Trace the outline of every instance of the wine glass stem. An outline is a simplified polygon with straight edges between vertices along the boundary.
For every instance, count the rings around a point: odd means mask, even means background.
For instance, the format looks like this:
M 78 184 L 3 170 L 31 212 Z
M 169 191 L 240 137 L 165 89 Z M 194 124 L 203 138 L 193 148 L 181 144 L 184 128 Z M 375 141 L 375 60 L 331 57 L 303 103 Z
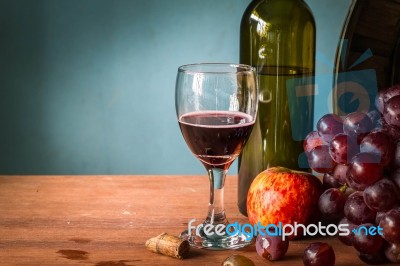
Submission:
M 207 218 L 206 217 L 205 223 L 207 223 L 215 225 L 219 224 L 223 224 L 227 225 L 228 223 L 225 213 L 224 202 L 224 184 L 226 176 L 226 170 L 214 168 L 210 168 L 208 172 L 210 184 L 210 199 Z

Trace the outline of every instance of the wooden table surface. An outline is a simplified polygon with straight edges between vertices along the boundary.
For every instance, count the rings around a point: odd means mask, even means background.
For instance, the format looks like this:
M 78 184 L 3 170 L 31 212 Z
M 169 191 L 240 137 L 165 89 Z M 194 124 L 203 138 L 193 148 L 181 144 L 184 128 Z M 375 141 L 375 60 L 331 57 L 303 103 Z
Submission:
M 257 256 L 254 245 L 240 250 L 215 251 L 191 249 L 189 257 L 183 261 L 150 252 L 143 246 L 146 240 L 163 232 L 177 235 L 186 228 L 189 220 L 195 218 L 199 221 L 205 217 L 208 204 L 208 180 L 206 176 L 0 176 L 0 265 L 141 265 L 220 265 L 225 258 L 233 254 L 242 254 L 250 258 L 258 265 L 273 264 Z M 364 265 L 358 258 L 354 249 L 344 245 L 334 238 L 313 238 L 304 240 L 292 241 L 284 260 L 272 263 L 275 265 L 302 265 L 302 254 L 307 244 L 313 241 L 325 241 L 333 245 L 336 255 L 337 265 Z M 230 222 L 246 223 L 247 219 L 238 212 L 236 205 L 236 176 L 228 176 L 225 189 L 227 215 Z

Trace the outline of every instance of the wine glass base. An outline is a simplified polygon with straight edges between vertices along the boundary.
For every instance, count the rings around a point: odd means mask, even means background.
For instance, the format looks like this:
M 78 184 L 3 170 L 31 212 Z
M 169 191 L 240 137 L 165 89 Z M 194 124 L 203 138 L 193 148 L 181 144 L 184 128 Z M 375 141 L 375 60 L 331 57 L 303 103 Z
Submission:
M 181 233 L 180 238 L 187 240 L 192 247 L 202 249 L 219 250 L 232 249 L 236 249 L 243 248 L 253 243 L 253 238 L 248 238 L 242 233 L 236 234 L 231 236 L 226 234 L 222 235 L 223 236 L 218 235 L 206 236 L 203 232 L 198 235 L 196 234 L 196 230 L 192 230 L 189 234 L 187 229 Z

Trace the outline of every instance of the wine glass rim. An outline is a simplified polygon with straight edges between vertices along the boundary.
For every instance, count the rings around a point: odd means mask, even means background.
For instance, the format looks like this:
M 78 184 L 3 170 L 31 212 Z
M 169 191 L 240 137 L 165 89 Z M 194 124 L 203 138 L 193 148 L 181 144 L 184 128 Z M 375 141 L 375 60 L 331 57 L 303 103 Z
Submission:
M 249 65 L 244 64 L 230 63 L 194 63 L 190 64 L 186 64 L 179 67 L 178 70 L 180 72 L 190 73 L 219 74 L 227 74 L 247 72 L 255 72 L 255 68 Z

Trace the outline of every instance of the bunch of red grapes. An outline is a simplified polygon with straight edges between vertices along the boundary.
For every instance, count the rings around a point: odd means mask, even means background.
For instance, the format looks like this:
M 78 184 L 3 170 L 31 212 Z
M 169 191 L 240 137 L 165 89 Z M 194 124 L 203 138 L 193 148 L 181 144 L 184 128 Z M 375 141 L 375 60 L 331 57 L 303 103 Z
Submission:
M 377 109 L 368 113 L 358 112 L 351 113 L 344 117 L 333 114 L 326 114 L 317 122 L 317 130 L 310 132 L 304 142 L 304 148 L 310 166 L 314 171 L 324 174 L 323 179 L 325 190 L 319 200 L 319 208 L 324 219 L 328 221 L 334 221 L 340 224 L 348 224 L 350 232 L 349 236 L 339 236 L 340 240 L 345 244 L 356 248 L 359 259 L 369 264 L 376 264 L 388 262 L 400 263 L 400 84 L 380 92 L 375 100 Z

